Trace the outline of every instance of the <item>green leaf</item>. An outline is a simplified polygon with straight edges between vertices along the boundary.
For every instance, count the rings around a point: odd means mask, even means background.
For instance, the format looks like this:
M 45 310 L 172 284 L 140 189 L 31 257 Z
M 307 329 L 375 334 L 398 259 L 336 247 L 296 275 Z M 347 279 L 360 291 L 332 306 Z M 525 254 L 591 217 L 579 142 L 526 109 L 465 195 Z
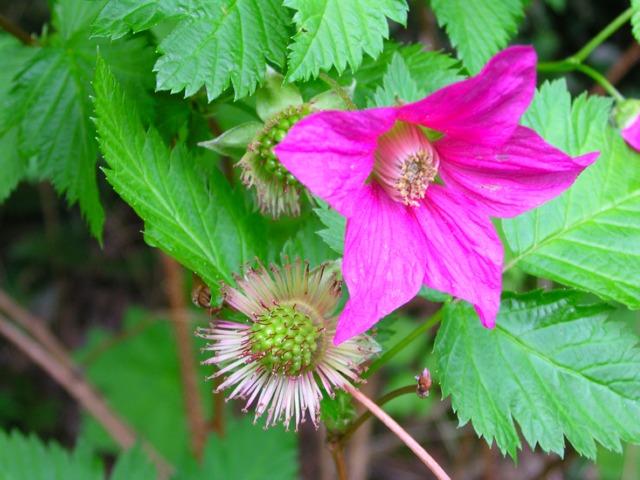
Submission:
M 39 439 L 33 435 L 25 436 L 15 430 L 10 434 L 0 431 L 0 479 L 7 480 L 104 480 L 104 475 L 102 465 L 96 459 L 94 454 L 85 443 L 80 442 L 72 452 L 68 452 L 56 443 L 45 444 Z
M 135 108 L 124 96 L 121 89 L 103 61 L 98 59 L 95 84 L 96 94 L 95 105 L 100 146 L 110 169 L 105 170 L 109 182 L 145 221 L 145 239 L 150 245 L 159 247 L 197 274 L 213 289 L 221 279 L 231 282 L 231 272 L 246 260 L 262 253 L 264 246 L 258 243 L 259 235 L 255 231 L 261 223 L 260 217 L 250 215 L 244 207 L 244 199 L 231 191 L 227 181 L 219 170 L 211 169 L 209 178 L 205 177 L 184 145 L 179 142 L 173 150 L 166 146 L 154 127 L 145 133 Z
M 0 172 L 0 204 L 6 199 L 26 174 L 27 165 L 18 152 L 18 129 L 15 123 L 15 110 L 12 110 L 11 91 L 14 79 L 17 75 L 31 59 L 36 52 L 35 48 L 27 47 L 11 36 L 0 34 L 0 56 L 3 60 L 0 72 Z
M 116 43 L 87 40 L 89 25 L 102 3 L 74 0 L 65 0 L 55 5 L 53 23 L 58 32 L 47 39 L 48 43 L 37 51 L 16 80 L 16 88 L 11 93 L 9 109 L 12 113 L 9 119 L 0 115 L 0 132 L 7 131 L 7 121 L 16 129 L 9 133 L 6 141 L 15 146 L 22 165 L 31 164 L 41 179 L 51 180 L 59 193 L 65 193 L 69 204 L 78 202 L 93 235 L 100 240 L 104 216 L 104 211 L 100 201 L 96 176 L 96 163 L 98 155 L 95 128 L 91 121 L 92 105 L 90 98 L 93 92 L 92 83 L 97 47 L 101 46 L 104 56 L 112 63 L 114 70 L 129 91 L 144 104 L 150 105 L 150 98 L 146 92 L 153 87 L 151 69 L 153 54 L 146 41 L 140 38 Z
M 354 72 L 363 61 L 363 51 L 372 57 L 377 57 L 383 49 L 383 40 L 389 37 L 388 18 L 404 25 L 406 21 L 407 5 L 405 0 L 379 0 L 372 2 L 365 0 L 352 0 L 347 2 L 338 0 L 284 0 L 284 5 L 296 10 L 293 20 L 297 31 L 294 37 L 294 43 L 290 45 L 288 81 L 306 80 L 317 75 L 320 70 L 328 70 L 333 67 L 342 73 L 348 64 Z
M 99 13 L 93 24 L 92 34 L 96 36 L 106 36 L 112 39 L 120 38 L 130 31 L 135 33 L 148 29 L 165 20 L 200 15 L 198 5 L 191 0 L 164 0 L 159 2 L 155 0 L 110 0 Z
M 604 98 L 580 96 L 572 105 L 564 81 L 543 85 L 523 118 L 523 122 L 537 131 L 550 143 L 574 156 L 588 152 L 602 150 L 599 159 L 582 174 L 567 192 L 537 209 L 512 219 L 502 220 L 505 236 L 515 255 L 506 268 L 514 264 L 529 273 L 593 292 L 604 298 L 619 301 L 632 308 L 640 308 L 640 222 L 640 156 L 626 146 L 617 131 L 608 126 L 608 113 L 612 102 Z
M 150 463 L 149 459 L 140 446 L 135 446 L 119 456 L 111 474 L 110 480 L 155 480 L 158 476 L 157 471 L 153 464 Z
M 417 101 L 425 96 L 422 90 L 414 80 L 407 64 L 400 54 L 396 51 L 393 55 L 387 71 L 382 80 L 382 84 L 377 90 L 371 102 L 373 106 L 381 107 L 384 106 L 390 106 Z
M 636 40 L 640 41 L 640 0 L 631 0 L 631 6 L 633 10 L 631 19 L 632 31 L 634 36 Z
M 336 253 L 328 244 L 318 237 L 318 230 L 322 225 L 319 219 L 313 216 L 306 220 L 302 226 L 298 228 L 296 233 L 289 238 L 285 243 L 283 247 L 283 253 L 292 260 L 298 257 L 309 262 L 310 268 L 312 269 L 325 262 L 335 260 L 337 257 Z
M 450 395 L 461 425 L 472 419 L 476 432 L 491 443 L 494 437 L 502 452 L 507 451 L 513 458 L 521 444 L 514 422 L 518 422 L 523 436 L 533 448 L 537 443 L 545 452 L 552 451 L 562 455 L 564 450 L 564 435 L 579 453 L 594 458 L 596 453 L 595 439 L 607 448 L 620 451 L 620 439 L 632 442 L 640 442 L 640 406 L 637 400 L 640 396 L 640 351 L 635 346 L 638 340 L 621 322 L 606 321 L 611 308 L 606 305 L 579 305 L 582 294 L 570 291 L 538 292 L 521 295 L 505 295 L 495 330 L 486 329 L 478 322 L 473 307 L 468 304 L 450 304 L 445 312 L 445 318 L 438 333 L 434 351 L 438 356 L 443 395 Z
M 187 97 L 193 95 L 205 84 L 209 101 L 217 98 L 231 83 L 235 91 L 235 98 L 239 99 L 254 92 L 258 84 L 264 81 L 267 60 L 282 67 L 286 51 L 288 17 L 279 0 L 238 0 L 232 3 L 220 0 L 213 2 L 203 2 L 198 11 L 199 15 L 194 15 L 181 20 L 169 36 L 157 47 L 162 54 L 154 68 L 157 73 L 157 89 L 169 90 L 173 93 L 184 90 Z
M 489 58 L 507 45 L 509 40 L 517 31 L 517 24 L 522 19 L 524 12 L 524 0 L 431 0 L 431 6 L 436 15 L 440 26 L 445 27 L 453 46 L 457 48 L 459 57 L 472 75 L 478 73 Z
M 223 440 L 215 435 L 210 436 L 205 447 L 202 464 L 200 466 L 191 460 L 180 470 L 176 480 L 207 480 L 214 478 L 253 480 L 294 480 L 298 477 L 297 444 L 297 435 L 276 427 L 266 430 L 252 423 L 253 417 L 249 414 L 237 419 L 228 416 Z
M 397 44 L 387 43 L 384 50 L 377 59 L 365 59 L 361 67 L 352 76 L 356 81 L 358 87 L 356 91 L 356 101 L 358 105 L 370 107 L 376 105 L 370 99 L 376 94 L 376 90 L 386 77 L 393 76 L 389 66 L 394 56 L 399 54 L 407 67 L 410 77 L 417 85 L 421 95 L 425 96 L 445 86 L 460 80 L 464 78 L 459 74 L 459 65 L 458 61 L 449 56 L 436 52 L 424 52 L 421 45 L 414 45 L 401 47 Z M 350 75 L 345 74 L 341 80 L 344 84 L 350 80 Z
M 184 406 L 175 339 L 168 320 L 155 317 L 140 309 L 130 309 L 125 315 L 123 332 L 120 336 L 97 329 L 91 331 L 87 344 L 78 354 L 88 377 L 118 413 L 123 417 L 170 461 L 177 461 L 188 448 L 187 418 Z M 91 416 L 83 415 L 81 429 L 83 436 L 102 449 L 116 449 L 111 438 Z M 206 395 L 209 388 L 202 381 L 202 395 Z
M 316 232 L 332 250 L 342 256 L 344 255 L 344 242 L 346 226 L 346 218 L 345 218 L 335 210 L 329 208 L 328 204 L 325 202 L 317 200 L 321 207 L 314 209 L 314 213 L 318 216 L 320 220 L 327 228 Z
M 476 432 L 490 443 L 495 439 L 499 448 L 514 457 L 521 444 L 514 421 L 518 423 L 523 436 L 533 448 L 538 443 L 543 450 L 564 454 L 564 435 L 579 453 L 594 459 L 596 452 L 595 440 L 608 449 L 621 450 L 620 440 L 640 442 L 640 351 L 636 346 L 638 339 L 620 322 L 606 320 L 612 308 L 604 304 L 580 305 L 581 293 L 569 291 L 538 292 L 518 296 L 505 294 L 495 330 L 486 329 L 480 323 L 472 306 L 466 303 L 450 304 L 446 307 L 445 317 L 437 335 L 434 351 L 437 355 L 443 395 L 450 395 L 461 424 L 465 424 L 471 419 Z

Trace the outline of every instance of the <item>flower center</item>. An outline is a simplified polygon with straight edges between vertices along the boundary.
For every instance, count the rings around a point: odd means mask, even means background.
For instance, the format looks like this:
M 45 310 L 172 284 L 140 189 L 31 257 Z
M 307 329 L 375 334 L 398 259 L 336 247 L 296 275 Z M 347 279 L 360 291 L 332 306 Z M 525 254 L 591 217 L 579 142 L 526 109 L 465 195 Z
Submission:
M 249 336 L 251 348 L 250 353 L 261 365 L 273 372 L 292 377 L 298 376 L 306 369 L 314 366 L 314 353 L 316 352 L 323 329 L 316 326 L 311 317 L 298 310 L 295 305 L 277 305 L 261 315 L 253 325 Z
M 438 172 L 439 160 L 437 153 L 425 135 L 418 126 L 398 121 L 393 128 L 378 139 L 378 144 L 375 154 L 373 177 L 391 198 L 408 206 L 419 206 L 418 200 L 424 198 L 429 184 L 433 182 Z

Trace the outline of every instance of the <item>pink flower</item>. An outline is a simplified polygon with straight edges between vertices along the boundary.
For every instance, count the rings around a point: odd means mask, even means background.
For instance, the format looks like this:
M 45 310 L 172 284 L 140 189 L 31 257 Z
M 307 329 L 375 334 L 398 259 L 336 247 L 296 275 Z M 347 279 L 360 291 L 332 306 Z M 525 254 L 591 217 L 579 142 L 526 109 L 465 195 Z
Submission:
M 621 135 L 628 145 L 640 153 L 640 101 L 637 99 L 627 99 L 618 103 L 613 112 L 613 116 L 617 124 L 621 130 Z
M 640 152 L 640 117 L 638 117 L 628 126 L 626 128 L 622 129 L 621 134 L 625 141 L 635 150 Z
M 275 149 L 275 153 L 287 169 L 314 194 L 324 199 L 347 219 L 343 271 L 350 297 L 339 320 L 335 342 L 340 343 L 365 330 L 416 295 L 422 284 L 449 293 L 472 303 L 485 327 L 494 328 L 500 302 L 503 247 L 489 216 L 512 217 L 534 208 L 565 191 L 581 172 L 597 158 L 598 152 L 572 158 L 547 143 L 535 131 L 517 124 L 534 95 L 536 56 L 532 47 L 519 46 L 509 48 L 495 56 L 477 76 L 446 87 L 417 102 L 396 107 L 377 108 L 354 112 L 320 112 L 301 120 Z

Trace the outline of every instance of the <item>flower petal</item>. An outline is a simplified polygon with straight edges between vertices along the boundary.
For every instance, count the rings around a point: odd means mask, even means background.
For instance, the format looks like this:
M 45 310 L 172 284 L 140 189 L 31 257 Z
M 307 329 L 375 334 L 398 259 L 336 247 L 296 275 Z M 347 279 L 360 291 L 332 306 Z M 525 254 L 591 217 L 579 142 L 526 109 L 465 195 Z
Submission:
M 274 149 L 275 154 L 285 167 L 292 174 L 314 194 L 324 199 L 335 209 L 346 217 L 352 217 L 352 201 L 363 187 L 373 168 L 375 151 L 378 137 L 393 127 L 396 117 L 396 108 L 377 108 L 355 112 L 329 111 L 315 113 L 297 123 Z
M 345 254 L 343 262 L 343 276 L 349 289 L 350 299 L 340 317 L 334 341 L 336 345 L 366 330 L 383 317 L 410 300 L 417 294 L 424 276 L 424 256 L 426 240 L 415 220 L 405 206 L 390 199 L 386 193 L 377 184 L 371 184 L 356 198 L 357 213 L 348 221 L 345 240 Z
M 448 136 L 485 146 L 499 145 L 511 136 L 520 118 L 533 98 L 536 82 L 536 54 L 532 47 L 517 46 L 508 48 L 494 56 L 478 75 L 446 87 L 417 102 L 400 107 L 398 114 L 399 120 L 419 124 L 443 133 Z
M 463 196 L 442 186 L 434 184 L 430 186 L 422 205 L 413 209 L 414 214 L 427 238 L 429 246 L 425 251 L 426 261 L 424 284 L 428 287 L 443 291 L 473 303 L 485 327 L 493 328 L 500 303 L 503 248 L 494 226 L 488 218 L 474 209 L 474 205 Z
M 562 193 L 571 186 L 579 174 L 589 165 L 595 161 L 599 153 L 593 153 L 573 158 L 545 142 L 535 131 L 525 127 L 518 127 L 511 138 L 502 146 L 495 148 L 476 145 L 445 137 L 435 142 L 435 146 L 441 161 L 439 172 L 447 186 L 460 192 L 474 200 L 485 214 L 500 217 L 512 217 L 534 208 Z
M 640 152 L 640 116 L 632 123 L 621 131 L 621 134 L 624 139 L 631 147 Z

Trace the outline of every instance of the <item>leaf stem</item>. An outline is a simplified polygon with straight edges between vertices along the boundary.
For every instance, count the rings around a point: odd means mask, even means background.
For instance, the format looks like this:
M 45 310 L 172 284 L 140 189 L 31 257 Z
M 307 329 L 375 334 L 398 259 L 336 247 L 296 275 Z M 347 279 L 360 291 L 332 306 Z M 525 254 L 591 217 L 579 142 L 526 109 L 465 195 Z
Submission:
M 372 411 L 367 410 L 357 418 L 357 419 L 350 423 L 344 432 L 339 438 L 338 443 L 344 447 L 359 427 L 367 421 L 372 415 Z M 378 406 L 382 407 L 383 405 L 400 396 L 407 394 L 416 394 L 416 385 L 407 385 L 409 386 L 402 387 L 392 391 L 382 397 L 376 402 Z
M 567 58 L 569 59 L 555 62 L 542 62 L 537 65 L 538 71 L 551 73 L 571 71 L 575 70 L 586 74 L 603 87 L 605 91 L 618 101 L 624 100 L 624 96 L 601 74 L 598 71 L 591 67 L 580 63 L 572 57 Z
M 342 99 L 351 111 L 356 111 L 357 107 L 346 92 L 344 88 L 335 80 L 325 73 L 319 73 L 319 78 L 333 88 L 336 92 Z
M 435 475 L 438 480 L 450 480 L 450 478 L 442 468 L 411 435 L 407 432 L 375 403 L 359 390 L 347 382 L 343 388 L 363 405 L 405 443 L 418 457 Z
M 563 60 L 551 62 L 539 62 L 536 69 L 541 72 L 554 72 L 579 71 L 587 75 L 603 87 L 605 91 L 618 101 L 624 100 L 624 98 L 616 88 L 601 74 L 593 68 L 583 64 L 587 57 L 600 45 L 624 24 L 631 19 L 633 12 L 633 8 L 628 8 L 611 22 L 581 49 L 575 54 Z
M 388 350 L 378 359 L 369 366 L 368 370 L 362 373 L 360 378 L 365 379 L 371 376 L 376 371 L 407 346 L 422 335 L 437 323 L 439 322 L 442 317 L 444 309 L 442 308 L 434 314 L 430 318 Z
M 620 28 L 625 23 L 631 19 L 633 12 L 633 8 L 630 7 L 618 16 L 572 57 L 580 63 L 584 61 L 596 48 Z

